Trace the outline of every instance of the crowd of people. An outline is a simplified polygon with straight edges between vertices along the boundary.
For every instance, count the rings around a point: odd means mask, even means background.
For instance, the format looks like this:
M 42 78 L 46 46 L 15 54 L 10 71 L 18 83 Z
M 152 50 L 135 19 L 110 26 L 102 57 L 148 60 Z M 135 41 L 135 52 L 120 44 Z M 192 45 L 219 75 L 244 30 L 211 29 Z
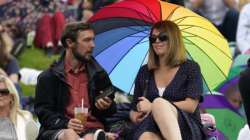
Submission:
M 97 11 L 104 6 L 120 0 L 34 0 L 19 0 L 17 1 L 10 1 L 0 6 L 0 129 L 0 138 L 21 140 L 30 139 L 28 135 L 37 135 L 38 140 L 70 140 L 87 139 L 91 140 L 118 139 L 119 133 L 113 131 L 106 127 L 106 118 L 111 117 L 117 112 L 117 105 L 114 99 L 117 88 L 113 86 L 105 71 L 92 56 L 92 52 L 95 47 L 94 40 L 95 36 L 93 28 L 87 21 Z M 168 21 L 159 21 L 152 26 L 149 37 L 149 55 L 147 64 L 141 67 L 136 77 L 134 93 L 128 118 L 131 123 L 130 129 L 132 133 L 123 139 L 138 139 L 199 140 L 207 139 L 206 133 L 204 133 L 200 115 L 199 102 L 202 101 L 203 87 L 202 78 L 199 66 L 196 62 L 187 59 L 180 30 L 174 22 Z M 236 51 L 233 55 L 250 53 L 248 32 L 249 28 L 248 24 L 250 4 L 246 1 L 240 0 L 240 6 L 233 0 L 171 0 L 170 2 L 188 7 L 213 23 L 229 42 L 236 42 Z M 33 134 L 27 134 L 28 128 L 37 125 L 31 113 L 24 110 L 26 102 L 31 100 L 24 97 L 19 82 L 20 78 L 18 61 L 16 57 L 21 53 L 19 47 L 31 47 L 33 46 L 45 49 L 49 56 L 56 52 L 62 52 L 61 57 L 46 70 L 39 75 L 36 88 L 35 99 L 31 99 L 35 105 L 32 111 L 38 118 L 39 124 L 39 134 L 34 127 Z M 249 76 L 249 67 L 241 76 L 237 94 L 230 92 L 226 96 L 234 108 L 239 109 L 243 100 L 249 126 L 248 86 Z M 75 111 L 77 107 L 86 108 L 88 112 L 84 112 L 85 121 L 76 117 Z M 110 93 L 104 92 L 107 87 L 115 90 Z M 232 99 L 237 97 L 237 103 Z

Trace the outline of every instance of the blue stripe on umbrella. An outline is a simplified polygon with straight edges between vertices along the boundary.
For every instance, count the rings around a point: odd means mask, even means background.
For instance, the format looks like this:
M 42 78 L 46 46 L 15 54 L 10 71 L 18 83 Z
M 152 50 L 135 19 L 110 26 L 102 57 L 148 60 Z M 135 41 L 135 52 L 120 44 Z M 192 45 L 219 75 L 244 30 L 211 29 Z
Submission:
M 106 71 L 110 74 L 111 72 L 114 68 L 123 58 L 135 45 L 136 44 L 145 38 L 145 34 L 144 32 L 140 32 L 140 33 L 135 34 L 119 41 L 100 53 L 100 54 L 96 56 L 97 61 L 103 66 Z M 132 63 L 133 63 L 133 61 L 129 62 Z
M 131 89 L 135 79 L 136 75 L 144 61 L 146 57 L 148 50 L 148 38 L 144 38 L 144 39 L 133 47 L 116 66 L 113 70 L 110 75 L 110 77 L 114 85 L 115 85 L 127 93 L 129 93 Z
M 104 50 L 111 46 L 112 45 L 125 38 L 129 36 L 133 36 L 133 35 L 138 33 L 141 32 L 141 36 L 137 36 L 143 38 L 147 36 L 148 36 L 148 31 L 149 33 L 150 27 L 148 26 L 130 26 L 128 27 L 123 27 L 116 29 L 111 30 L 101 33 L 97 35 L 96 34 L 96 38 L 95 42 L 97 47 L 95 47 L 93 54 L 95 56 L 96 56 Z M 122 47 L 126 47 L 128 45 L 126 45 Z

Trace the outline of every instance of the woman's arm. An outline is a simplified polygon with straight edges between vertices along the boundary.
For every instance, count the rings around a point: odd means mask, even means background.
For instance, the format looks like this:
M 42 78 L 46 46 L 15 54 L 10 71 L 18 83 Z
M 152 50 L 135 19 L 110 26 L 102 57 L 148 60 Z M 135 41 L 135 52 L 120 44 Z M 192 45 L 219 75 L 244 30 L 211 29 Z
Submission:
M 180 109 L 187 112 L 192 113 L 195 111 L 199 103 L 198 99 L 187 98 L 183 101 L 175 102 L 173 103 Z
M 186 74 L 187 74 L 186 85 L 183 86 L 183 93 L 181 94 L 185 94 L 185 100 L 176 102 L 173 103 L 180 109 L 187 112 L 192 113 L 195 111 L 199 103 L 199 100 L 202 98 L 203 86 L 202 78 L 200 68 L 198 64 L 195 62 L 191 61 L 189 62 L 188 62 L 185 68 L 187 69 Z

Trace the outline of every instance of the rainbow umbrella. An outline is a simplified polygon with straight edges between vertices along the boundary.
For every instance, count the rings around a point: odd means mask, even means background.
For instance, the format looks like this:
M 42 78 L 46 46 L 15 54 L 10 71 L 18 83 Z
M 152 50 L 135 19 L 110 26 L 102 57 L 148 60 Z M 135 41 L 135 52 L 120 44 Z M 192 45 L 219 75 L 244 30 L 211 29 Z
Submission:
M 178 24 L 183 36 L 186 50 L 189 58 L 199 63 L 203 76 L 206 89 L 212 90 L 226 79 L 232 62 L 230 51 L 227 41 L 219 32 L 208 20 L 183 7 L 157 0 L 125 0 L 105 7 L 100 10 L 89 20 L 94 26 L 97 35 L 95 41 L 97 47 L 94 50 L 94 55 L 97 60 L 104 68 L 108 72 L 113 84 L 122 90 L 128 93 L 132 93 L 135 77 L 141 65 L 147 63 L 148 47 L 149 47 L 148 38 L 151 26 L 157 21 L 166 20 L 170 20 Z

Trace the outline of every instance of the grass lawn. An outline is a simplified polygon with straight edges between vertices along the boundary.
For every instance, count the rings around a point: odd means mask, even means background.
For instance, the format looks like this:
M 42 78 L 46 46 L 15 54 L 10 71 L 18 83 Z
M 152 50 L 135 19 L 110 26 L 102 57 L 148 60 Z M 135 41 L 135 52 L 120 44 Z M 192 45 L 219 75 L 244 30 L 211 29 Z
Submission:
M 33 68 L 39 70 L 44 70 L 48 68 L 52 62 L 58 58 L 60 56 L 58 55 L 54 55 L 50 57 L 49 57 L 45 54 L 43 50 L 37 48 L 31 47 L 33 48 L 26 48 L 18 58 L 17 58 L 19 62 L 20 68 L 26 67 L 29 68 Z M 23 94 L 27 96 L 34 96 L 35 90 L 35 86 L 25 85 L 21 83 L 19 84 L 21 85 L 23 92 Z

